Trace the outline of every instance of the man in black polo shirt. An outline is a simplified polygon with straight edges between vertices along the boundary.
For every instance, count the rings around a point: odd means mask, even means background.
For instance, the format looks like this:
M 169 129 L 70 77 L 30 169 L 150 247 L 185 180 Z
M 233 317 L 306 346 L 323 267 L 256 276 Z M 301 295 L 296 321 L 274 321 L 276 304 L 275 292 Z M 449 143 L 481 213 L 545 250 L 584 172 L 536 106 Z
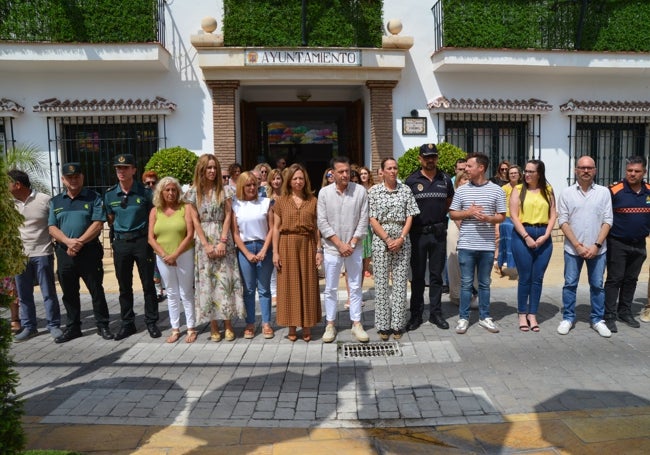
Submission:
M 607 237 L 607 278 L 605 282 L 605 310 L 604 319 L 611 332 L 617 332 L 616 318 L 633 328 L 639 328 L 640 324 L 632 315 L 632 304 L 639 274 L 646 257 L 646 238 L 650 232 L 650 185 L 643 181 L 646 171 L 646 158 L 639 156 L 627 158 L 625 178 L 609 187 L 612 199 L 613 224 Z
M 154 253 L 147 240 L 149 213 L 152 207 L 152 192 L 135 178 L 136 170 L 134 155 L 128 154 L 119 154 L 114 160 L 118 183 L 107 190 L 104 199 L 109 223 L 113 229 L 113 247 L 115 271 L 119 287 L 119 300 L 121 312 L 122 326 L 115 339 L 120 340 L 136 333 L 133 288 L 133 265 L 137 265 L 144 295 L 145 322 L 151 338 L 159 338 L 162 334 L 156 324 L 158 320 L 158 302 L 153 278 L 155 265 Z
M 449 325 L 443 316 L 441 306 L 442 284 L 442 274 L 446 258 L 447 212 L 454 194 L 453 186 L 450 177 L 437 168 L 438 152 L 435 144 L 425 144 L 420 147 L 419 158 L 421 169 L 410 175 L 405 182 L 412 190 L 420 210 L 420 214 L 414 217 L 410 237 L 412 247 L 411 258 L 412 277 L 410 307 L 410 319 L 407 325 L 407 331 L 416 330 L 422 323 L 424 304 L 424 295 L 426 264 L 428 258 L 429 264 L 429 294 L 430 306 L 429 321 L 441 329 L 448 329 Z
M 81 309 L 79 289 L 79 278 L 83 280 L 91 295 L 93 311 L 97 326 L 97 334 L 107 340 L 114 339 L 109 327 L 109 313 L 103 286 L 104 273 L 102 260 L 104 251 L 98 238 L 103 228 L 106 217 L 102 199 L 96 192 L 83 188 L 84 178 L 79 163 L 65 163 L 62 168 L 62 181 L 67 190 L 50 200 L 48 227 L 49 232 L 56 242 L 55 253 L 57 260 L 57 273 L 62 292 L 62 301 L 67 313 L 67 326 L 62 335 L 55 339 L 55 343 L 63 343 L 82 336 L 81 327 Z

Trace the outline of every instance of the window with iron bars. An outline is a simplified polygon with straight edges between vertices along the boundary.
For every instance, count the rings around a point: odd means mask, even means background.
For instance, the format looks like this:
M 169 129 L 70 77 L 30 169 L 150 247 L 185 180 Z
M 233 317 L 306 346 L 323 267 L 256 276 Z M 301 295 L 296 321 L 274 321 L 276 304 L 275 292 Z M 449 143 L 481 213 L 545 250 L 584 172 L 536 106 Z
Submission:
M 625 159 L 636 155 L 648 157 L 649 139 L 648 131 L 650 124 L 650 117 L 604 116 L 571 116 L 571 145 L 572 145 L 568 183 L 571 184 L 575 182 L 575 174 L 573 170 L 577 161 L 581 156 L 588 155 L 595 159 L 597 168 L 596 182 L 602 185 L 608 185 L 623 178 L 625 174 Z
M 13 126 L 12 117 L 0 117 L 0 153 L 4 154 L 16 144 L 13 137 Z
M 457 146 L 468 153 L 484 153 L 490 158 L 490 169 L 486 172 L 487 176 L 495 175 L 499 163 L 504 160 L 523 167 L 528 159 L 539 157 L 540 143 L 540 115 L 504 114 L 485 114 L 445 113 L 444 118 L 445 128 L 441 140 Z M 534 145 L 537 140 L 537 149 Z
M 157 150 L 166 146 L 165 127 L 165 115 L 124 115 L 122 116 L 57 117 L 48 117 L 48 131 L 50 147 L 58 152 L 49 156 L 56 156 L 60 161 L 54 168 L 59 170 L 61 164 L 67 162 L 81 162 L 85 179 L 84 186 L 102 194 L 108 188 L 117 182 L 113 165 L 113 156 L 123 153 L 134 154 L 139 175 L 150 158 Z M 54 185 L 61 185 L 60 179 L 54 179 Z

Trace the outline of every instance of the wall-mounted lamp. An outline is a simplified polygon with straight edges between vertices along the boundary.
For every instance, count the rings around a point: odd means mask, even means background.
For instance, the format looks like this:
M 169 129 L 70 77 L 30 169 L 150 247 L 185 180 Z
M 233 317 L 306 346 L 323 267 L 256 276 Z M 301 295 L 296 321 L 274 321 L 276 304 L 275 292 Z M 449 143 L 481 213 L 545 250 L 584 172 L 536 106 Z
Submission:
M 296 95 L 298 99 L 302 101 L 303 102 L 307 102 L 311 97 L 312 96 L 310 92 L 308 91 L 298 91 Z
M 418 110 L 416 109 L 414 109 L 410 111 L 411 118 L 412 117 L 418 117 L 419 115 Z

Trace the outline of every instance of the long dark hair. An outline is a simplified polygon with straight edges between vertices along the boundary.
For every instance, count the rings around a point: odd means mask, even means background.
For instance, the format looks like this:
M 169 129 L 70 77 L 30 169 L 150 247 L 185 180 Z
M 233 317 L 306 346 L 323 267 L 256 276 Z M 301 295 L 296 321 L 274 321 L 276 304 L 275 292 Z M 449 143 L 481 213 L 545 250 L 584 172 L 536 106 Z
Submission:
M 545 165 L 543 161 L 535 159 L 528 160 L 527 164 L 532 164 L 536 166 L 536 170 L 538 174 L 538 185 L 540 189 L 540 193 L 549 206 L 548 213 L 550 216 L 551 204 L 551 197 L 552 191 L 545 175 Z M 522 188 L 520 196 L 520 208 L 522 214 L 524 210 L 524 203 L 528 187 L 526 180 L 524 179 L 522 184 Z

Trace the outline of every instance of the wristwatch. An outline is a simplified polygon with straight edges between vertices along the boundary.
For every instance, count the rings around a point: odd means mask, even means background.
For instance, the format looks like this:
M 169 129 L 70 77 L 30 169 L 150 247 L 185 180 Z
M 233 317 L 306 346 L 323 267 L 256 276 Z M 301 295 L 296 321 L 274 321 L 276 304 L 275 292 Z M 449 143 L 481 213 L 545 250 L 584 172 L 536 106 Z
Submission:
M 356 243 L 354 242 L 351 242 L 350 245 L 354 250 L 356 247 Z
M 602 248 L 602 244 L 597 242 L 593 243 L 595 244 L 595 247 L 596 245 L 599 249 Z

